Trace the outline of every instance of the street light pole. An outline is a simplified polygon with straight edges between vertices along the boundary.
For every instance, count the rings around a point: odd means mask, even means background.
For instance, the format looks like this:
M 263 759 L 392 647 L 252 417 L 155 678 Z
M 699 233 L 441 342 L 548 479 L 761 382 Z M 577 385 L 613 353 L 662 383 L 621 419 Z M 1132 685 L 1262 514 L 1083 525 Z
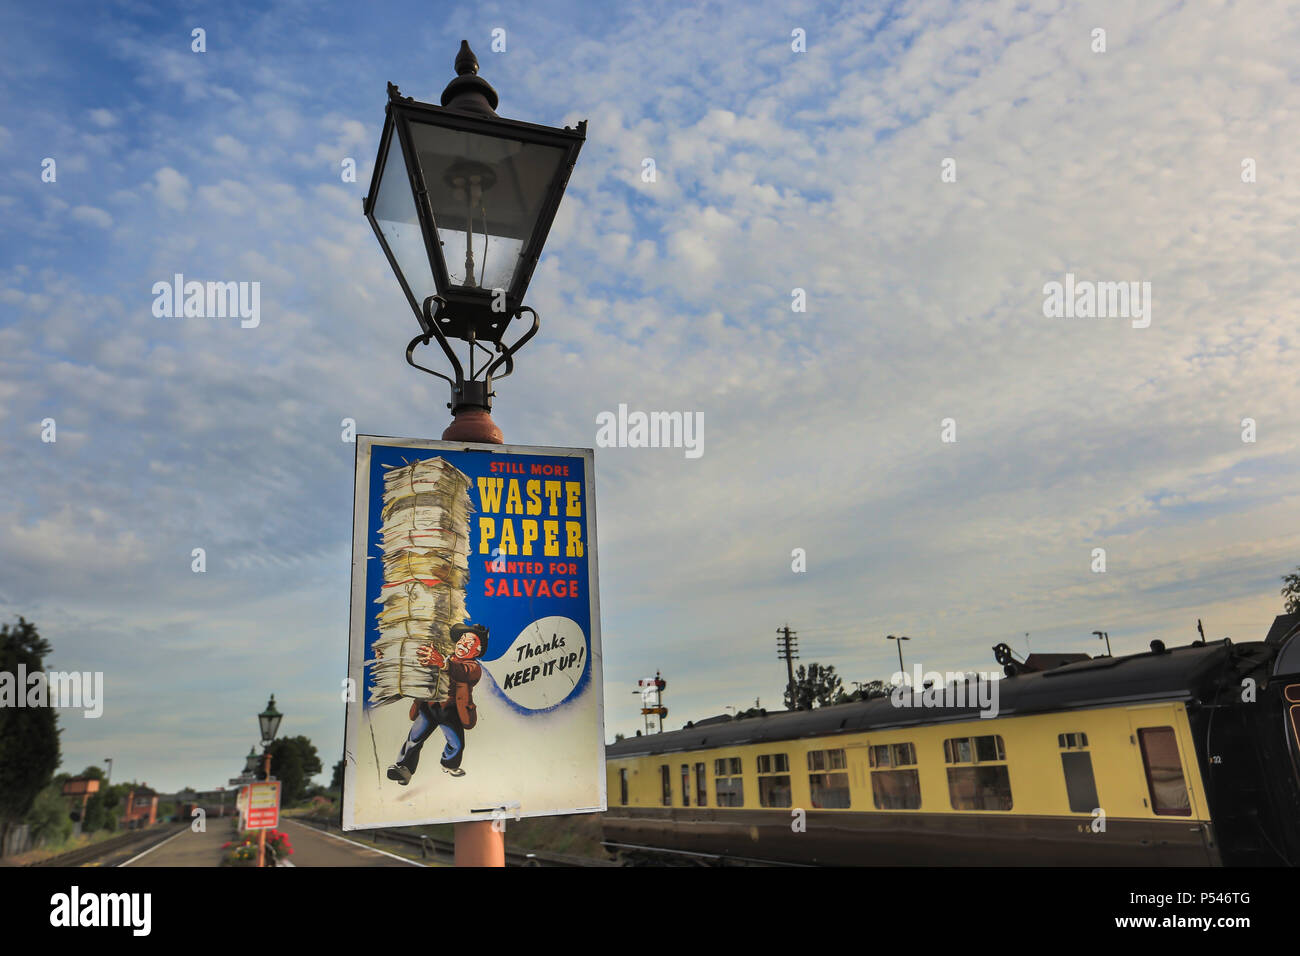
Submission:
M 901 636 L 897 637 L 893 635 L 887 635 L 887 640 L 893 640 L 897 642 L 897 646 L 899 658 L 899 671 L 900 675 L 905 675 L 905 669 L 901 647 L 902 642 L 911 639 L 906 636 Z
M 258 718 L 264 752 L 264 780 L 270 781 L 272 753 L 269 749 L 274 740 L 283 716 L 275 706 L 274 695 L 271 695 L 266 710 L 258 714 Z M 266 828 L 262 826 L 259 830 L 258 868 L 264 867 L 266 838 Z
M 495 828 L 492 821 L 470 821 L 454 823 L 454 865 L 459 866 L 504 867 L 504 832 Z M 505 443 L 503 433 L 491 417 L 489 401 L 491 394 L 491 379 L 489 375 L 481 404 L 452 404 L 453 420 L 442 433 L 442 440 L 447 441 L 499 444 Z M 458 78 L 464 76 L 476 78 L 477 66 L 476 60 L 471 71 L 466 61 L 458 57 Z M 472 266 L 467 266 L 467 285 L 472 282 Z M 463 43 L 463 51 L 468 51 L 468 45 Z M 495 92 L 490 96 L 495 106 Z
M 504 832 L 493 827 L 494 821 L 469 821 L 454 823 L 454 862 L 456 866 L 504 867 Z M 442 440 L 503 444 L 503 434 L 492 418 L 488 409 L 474 406 L 463 406 L 454 411 L 454 421 L 443 431 Z
M 1109 643 L 1109 637 L 1108 632 L 1098 630 L 1091 633 L 1099 638 L 1097 639 L 1105 639 L 1107 650 L 1107 656 L 1109 657 L 1113 656 L 1111 650 Z
M 494 382 L 513 373 L 516 352 L 539 332 L 540 318 L 522 301 L 586 134 L 586 120 L 562 130 L 503 118 L 496 113 L 498 94 L 478 73 L 478 60 L 464 40 L 454 62 L 456 74 L 442 93 L 439 106 L 416 102 L 390 83 L 388 106 L 371 188 L 362 205 L 422 331 L 406 345 L 407 364 L 449 382 L 452 422 L 442 433 L 442 441 L 501 445 L 505 439 L 490 415 Z M 489 820 L 455 823 L 455 864 L 504 867 L 504 837 Z M 414 361 L 415 348 L 435 341 L 451 366 L 452 377 Z M 526 313 L 532 318 L 528 328 L 511 344 L 506 343 L 507 328 Z M 451 345 L 451 340 L 468 343 L 468 364 L 463 363 Z M 464 235 L 463 268 L 457 258 Z M 475 262 L 475 245 L 484 251 Z

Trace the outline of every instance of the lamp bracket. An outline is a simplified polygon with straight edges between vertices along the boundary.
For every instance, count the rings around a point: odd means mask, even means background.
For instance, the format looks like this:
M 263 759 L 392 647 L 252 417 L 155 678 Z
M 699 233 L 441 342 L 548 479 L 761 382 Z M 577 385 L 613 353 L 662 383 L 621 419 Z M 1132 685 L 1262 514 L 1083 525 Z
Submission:
M 421 324 L 425 331 L 411 340 L 406 349 L 406 359 L 409 365 L 447 381 L 451 387 L 451 400 L 447 405 L 454 412 L 463 407 L 480 407 L 490 412 L 491 406 L 493 379 L 506 377 L 514 372 L 514 355 L 539 332 L 540 318 L 535 310 L 527 306 L 520 306 L 507 319 L 507 323 L 525 312 L 532 314 L 532 326 L 512 344 L 508 346 L 501 341 L 494 341 L 492 350 L 477 339 L 472 328 L 469 332 L 469 376 L 436 319 L 449 307 L 446 300 L 437 294 L 425 298 Z M 418 344 L 428 345 L 435 337 L 449 362 L 455 378 L 415 362 L 412 355 Z M 481 349 L 490 356 L 497 353 L 491 361 L 481 367 L 475 368 L 475 349 Z M 504 372 L 496 374 L 504 365 Z M 434 303 L 439 306 L 434 312 Z

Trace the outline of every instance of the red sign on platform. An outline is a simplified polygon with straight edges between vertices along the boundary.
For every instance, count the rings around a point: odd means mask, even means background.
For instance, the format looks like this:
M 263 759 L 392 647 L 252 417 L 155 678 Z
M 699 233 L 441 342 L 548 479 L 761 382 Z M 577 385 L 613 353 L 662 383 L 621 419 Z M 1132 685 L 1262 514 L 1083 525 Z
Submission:
M 273 829 L 278 826 L 278 817 L 280 806 L 280 782 L 252 783 L 248 788 L 249 795 L 246 809 L 247 817 L 247 829 Z

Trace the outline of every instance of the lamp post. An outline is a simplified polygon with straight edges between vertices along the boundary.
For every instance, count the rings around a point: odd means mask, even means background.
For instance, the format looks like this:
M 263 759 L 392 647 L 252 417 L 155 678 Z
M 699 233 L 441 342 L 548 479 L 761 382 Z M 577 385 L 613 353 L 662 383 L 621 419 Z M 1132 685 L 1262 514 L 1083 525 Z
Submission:
M 557 129 L 498 117 L 496 91 L 478 73 L 478 61 L 464 40 L 455 59 L 456 77 L 446 86 L 438 106 L 403 97 L 396 85 L 388 84 L 389 101 L 373 176 L 363 208 L 422 330 L 406 347 L 407 362 L 450 383 L 453 420 L 442 439 L 502 443 L 503 436 L 490 417 L 493 382 L 512 373 L 515 353 L 536 334 L 541 320 L 523 299 L 585 136 L 586 120 L 571 128 Z M 447 359 L 454 377 L 415 363 L 414 348 L 435 338 Z M 532 325 L 509 346 L 504 339 L 511 322 L 526 312 L 531 315 Z M 449 342 L 450 338 L 468 343 L 468 373 Z
M 1112 656 L 1111 649 L 1109 643 L 1109 637 L 1108 632 L 1099 630 L 1091 632 L 1093 635 L 1098 637 L 1098 639 L 1104 639 L 1106 644 L 1108 657 Z
M 276 735 L 283 716 L 276 708 L 273 693 L 264 711 L 258 714 L 258 719 L 262 745 L 264 749 L 264 778 L 269 781 L 272 755 L 269 748 Z M 258 867 L 264 867 L 266 835 L 266 828 L 262 827 L 259 831 Z
M 109 786 L 111 783 L 111 778 L 113 758 L 109 757 L 104 758 L 107 765 L 107 771 L 105 779 L 105 787 Z
M 375 167 L 363 208 L 422 331 L 406 345 L 407 364 L 449 382 L 452 422 L 442 434 L 442 440 L 502 444 L 505 438 L 490 415 L 494 381 L 513 373 L 515 354 L 537 333 L 541 319 L 523 300 L 585 137 L 586 121 L 560 129 L 498 117 L 498 93 L 478 74 L 478 60 L 464 40 L 454 61 L 456 75 L 442 93 L 439 105 L 417 102 L 388 83 L 389 99 Z M 456 823 L 456 865 L 504 866 L 504 839 L 489 821 Z M 414 349 L 436 340 L 450 366 L 451 376 L 415 362 Z M 532 324 L 507 345 L 509 326 L 527 311 Z M 451 345 L 453 339 L 467 344 L 468 362 L 463 364 Z
M 250 751 L 246 759 L 244 770 L 245 774 L 252 774 L 256 772 L 259 759 L 254 747 L 250 747 Z
M 902 642 L 910 640 L 910 638 L 906 636 L 901 636 L 897 637 L 893 635 L 887 635 L 887 639 L 896 641 L 898 650 L 900 671 L 900 675 L 905 675 L 905 670 L 901 648 Z

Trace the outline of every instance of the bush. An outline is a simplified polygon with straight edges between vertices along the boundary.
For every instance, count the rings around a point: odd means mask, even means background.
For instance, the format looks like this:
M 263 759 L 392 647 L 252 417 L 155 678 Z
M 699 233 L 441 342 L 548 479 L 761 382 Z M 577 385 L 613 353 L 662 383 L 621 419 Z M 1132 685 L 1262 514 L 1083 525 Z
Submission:
M 256 866 L 258 855 L 258 844 L 259 840 L 257 831 L 245 831 L 234 840 L 222 845 L 225 852 L 221 865 L 226 866 Z M 267 866 L 273 866 L 294 852 L 286 833 L 275 830 L 267 832 L 265 861 Z
M 57 784 L 51 784 L 39 792 L 26 819 L 31 828 L 33 836 L 46 845 L 59 845 L 67 841 L 74 829 L 73 821 L 70 819 L 67 802 L 61 794 L 61 787 Z

